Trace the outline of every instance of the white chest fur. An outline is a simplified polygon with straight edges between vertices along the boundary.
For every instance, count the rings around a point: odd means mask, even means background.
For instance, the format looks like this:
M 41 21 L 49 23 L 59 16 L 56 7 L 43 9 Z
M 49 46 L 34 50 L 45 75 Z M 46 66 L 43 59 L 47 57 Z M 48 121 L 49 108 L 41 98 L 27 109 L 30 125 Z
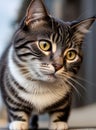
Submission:
M 56 85 L 56 88 L 53 84 L 53 86 L 49 86 L 45 85 L 47 86 L 42 86 L 42 85 L 35 83 L 37 84 L 33 84 L 35 85 L 33 86 L 34 85 L 30 86 L 32 91 L 29 93 L 25 93 L 21 91 L 19 91 L 19 96 L 20 96 L 24 99 L 32 104 L 33 104 L 33 105 L 38 111 L 38 108 L 40 112 L 41 111 L 45 108 L 52 105 L 53 104 L 57 102 L 63 97 L 64 97 L 64 96 L 68 91 L 68 87 L 66 92 L 66 90 L 63 86 L 63 88 L 59 86 L 57 87 Z M 50 87 L 50 89 L 48 88 L 46 87 Z
M 12 57 L 12 49 L 10 49 L 9 58 L 8 62 L 9 61 L 8 65 L 11 73 L 14 78 L 27 92 L 25 92 L 21 90 L 17 89 L 16 91 L 17 91 L 20 97 L 27 101 L 31 104 L 33 104 L 33 105 L 37 110 L 42 111 L 42 109 L 46 108 L 46 107 L 51 105 L 58 101 L 59 100 L 66 95 L 67 92 L 71 90 L 70 89 L 67 85 L 66 86 L 63 80 L 54 82 L 55 83 L 43 83 L 39 81 L 33 81 L 35 82 L 27 80 L 20 72 L 19 69 L 13 61 L 11 57 Z

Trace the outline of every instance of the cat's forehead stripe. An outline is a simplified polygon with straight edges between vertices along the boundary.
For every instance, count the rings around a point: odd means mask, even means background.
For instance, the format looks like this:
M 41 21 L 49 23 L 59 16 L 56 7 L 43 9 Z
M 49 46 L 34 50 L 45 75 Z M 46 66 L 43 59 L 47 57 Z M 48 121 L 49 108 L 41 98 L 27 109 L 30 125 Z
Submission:
M 55 53 L 57 49 L 57 47 L 55 43 L 53 43 L 52 48 L 52 52 Z

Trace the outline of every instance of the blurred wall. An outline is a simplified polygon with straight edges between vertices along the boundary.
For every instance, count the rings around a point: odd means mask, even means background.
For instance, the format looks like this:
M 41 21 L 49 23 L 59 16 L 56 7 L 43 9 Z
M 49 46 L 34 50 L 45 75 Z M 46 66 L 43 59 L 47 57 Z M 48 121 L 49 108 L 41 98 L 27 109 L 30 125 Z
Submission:
M 86 94 L 84 99 L 84 103 L 87 104 L 88 104 L 96 102 L 96 42 L 95 44 L 96 38 L 96 22 L 92 28 L 91 27 L 91 31 L 86 37 L 85 43 L 86 42 L 84 45 L 85 59 L 84 65 L 85 71 L 85 78 L 90 82 L 92 83 L 86 84 L 87 88 Z M 81 11 L 85 18 L 88 17 L 92 16 L 96 16 L 96 0 L 82 0 L 82 4 L 81 9 L 82 9 Z M 86 11 L 85 12 L 85 13 L 82 12 Z

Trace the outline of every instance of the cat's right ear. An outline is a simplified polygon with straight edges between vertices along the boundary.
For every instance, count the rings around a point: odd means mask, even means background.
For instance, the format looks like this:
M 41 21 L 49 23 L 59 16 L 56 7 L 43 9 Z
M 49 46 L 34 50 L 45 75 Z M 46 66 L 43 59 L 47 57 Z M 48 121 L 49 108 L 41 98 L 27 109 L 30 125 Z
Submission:
M 48 12 L 44 4 L 43 0 L 32 0 L 28 8 L 26 13 L 25 24 L 28 25 L 32 22 L 37 21 L 35 20 L 39 20 L 45 18 L 49 16 Z
M 72 39 L 76 40 L 79 42 L 77 43 L 82 43 L 82 41 L 83 41 L 85 36 L 89 31 L 90 28 L 96 20 L 96 16 L 90 18 L 77 22 L 79 21 L 75 22 L 72 22 L 70 28 L 71 26 L 72 34 Z

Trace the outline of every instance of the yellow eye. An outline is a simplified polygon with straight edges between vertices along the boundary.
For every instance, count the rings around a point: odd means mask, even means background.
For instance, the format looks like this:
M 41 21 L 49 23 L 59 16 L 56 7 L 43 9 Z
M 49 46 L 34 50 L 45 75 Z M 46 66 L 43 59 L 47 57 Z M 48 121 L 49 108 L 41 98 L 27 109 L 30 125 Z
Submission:
M 44 51 L 50 51 L 51 49 L 51 43 L 46 41 L 40 41 L 39 44 L 40 49 L 42 49 Z
M 77 56 L 76 52 L 77 51 L 71 50 L 67 52 L 66 57 L 67 60 L 74 60 L 76 57 Z

